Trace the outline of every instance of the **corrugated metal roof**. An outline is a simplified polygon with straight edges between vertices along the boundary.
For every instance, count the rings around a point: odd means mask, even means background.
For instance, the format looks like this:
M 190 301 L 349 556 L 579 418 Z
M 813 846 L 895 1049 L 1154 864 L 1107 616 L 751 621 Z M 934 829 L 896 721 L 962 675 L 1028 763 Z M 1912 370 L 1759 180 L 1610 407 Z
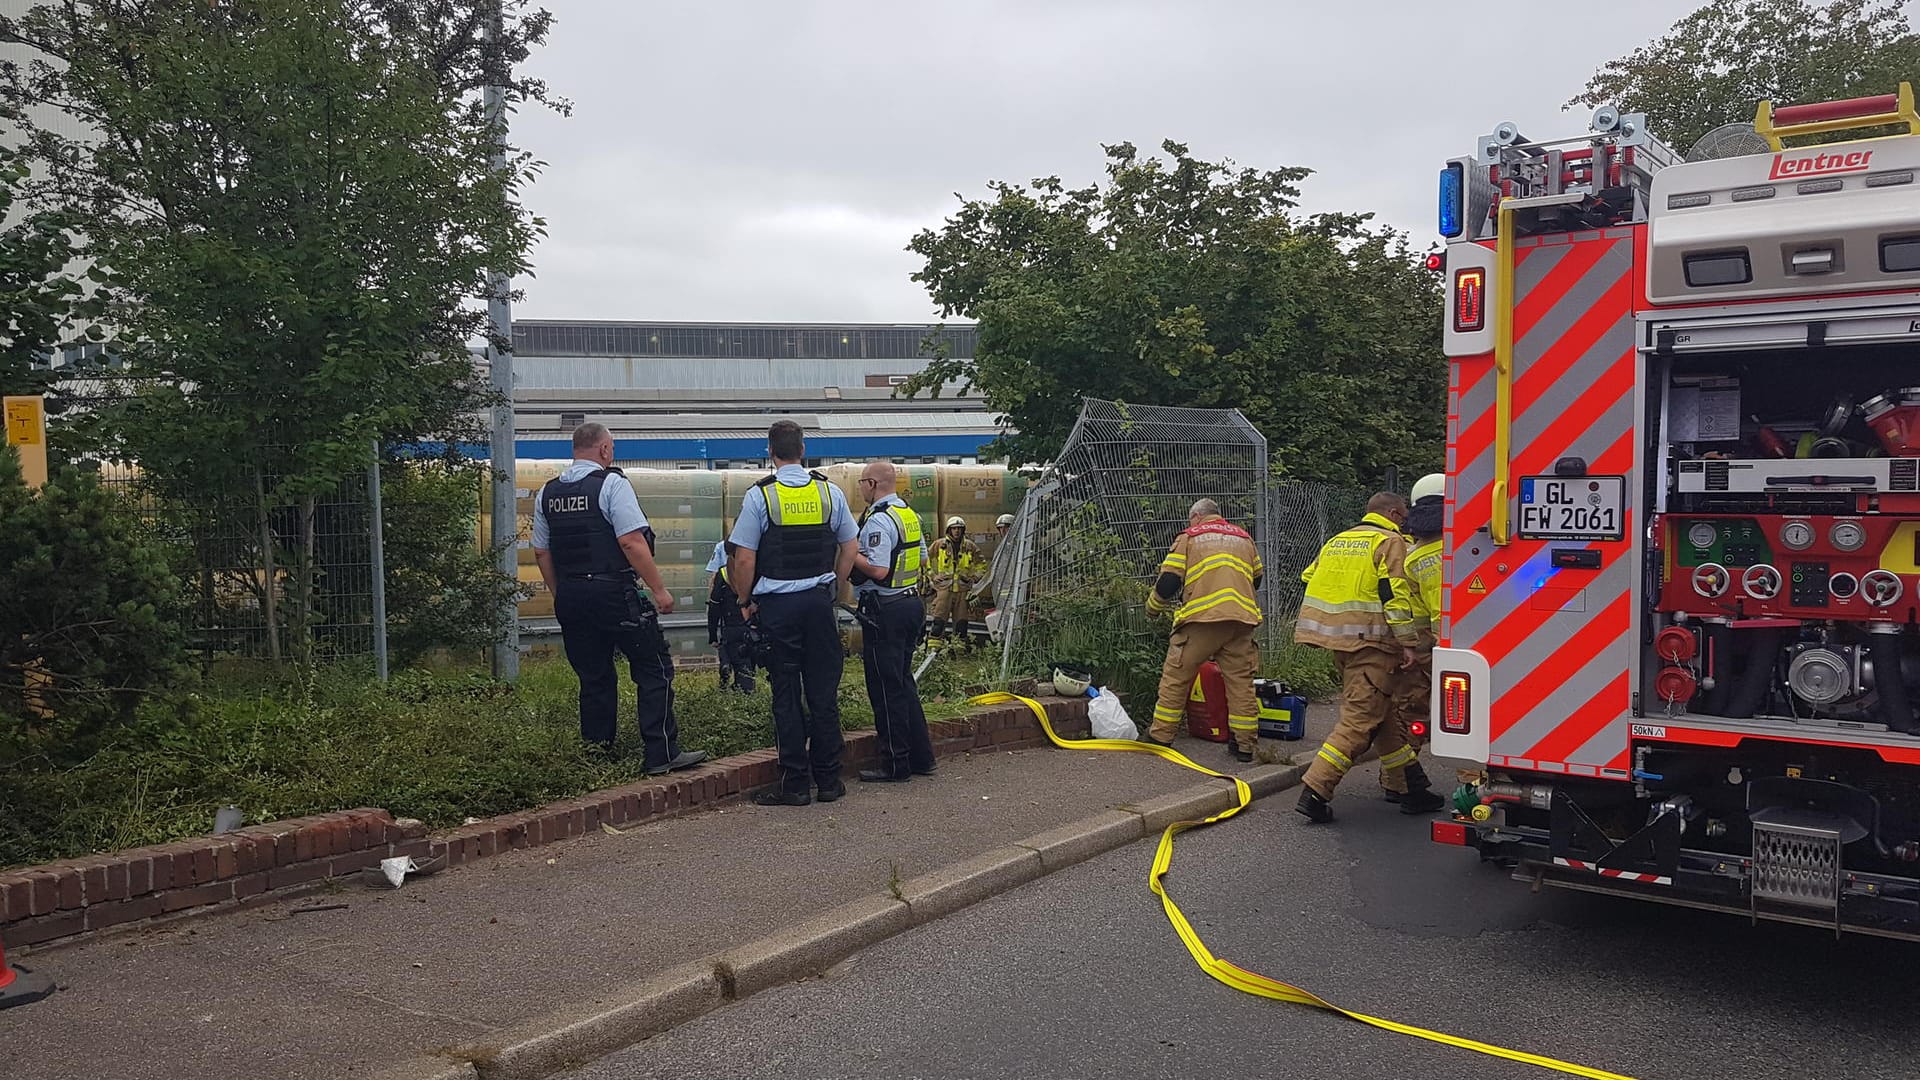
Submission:
M 749 358 L 550 357 L 518 354 L 515 358 L 516 386 L 523 389 L 612 389 L 634 387 L 657 389 L 796 389 L 817 391 L 825 387 L 864 387 L 867 376 L 910 375 L 922 370 L 928 361 L 916 359 L 880 360 L 840 360 Z

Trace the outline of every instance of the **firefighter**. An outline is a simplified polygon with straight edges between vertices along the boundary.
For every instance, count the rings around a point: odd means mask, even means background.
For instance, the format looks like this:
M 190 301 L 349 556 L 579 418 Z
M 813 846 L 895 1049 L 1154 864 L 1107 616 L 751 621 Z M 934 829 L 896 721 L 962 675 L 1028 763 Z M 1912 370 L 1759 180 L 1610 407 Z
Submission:
M 740 612 L 737 596 L 728 582 L 729 542 L 716 542 L 707 570 L 710 574 L 707 614 L 709 643 L 716 651 L 720 666 L 720 687 L 751 695 L 754 691 L 754 672 L 756 664 L 750 640 L 750 629 Z
M 943 537 L 933 549 L 929 587 L 931 591 L 930 619 L 932 636 L 945 639 L 949 622 L 964 643 L 967 637 L 971 619 L 967 593 L 980 576 L 981 566 L 978 548 L 965 534 L 966 525 L 963 518 L 956 515 L 947 519 Z
M 1340 674 L 1342 698 L 1339 720 L 1305 775 L 1297 810 L 1315 824 L 1332 821 L 1330 801 L 1343 776 L 1370 745 L 1378 749 L 1385 787 L 1401 793 L 1400 804 L 1404 814 L 1429 813 L 1443 805 L 1422 773 L 1407 773 L 1417 754 L 1398 733 L 1392 701 L 1401 671 L 1416 663 L 1419 639 L 1413 623 L 1412 588 L 1405 571 L 1406 543 L 1400 531 L 1408 516 L 1407 502 L 1400 495 L 1382 492 L 1371 497 L 1363 522 L 1329 539 L 1302 577 L 1306 592 L 1296 624 L 1295 641 L 1332 651 Z
M 1425 736 L 1414 736 L 1415 725 L 1425 725 L 1430 712 L 1432 651 L 1436 642 L 1441 596 L 1443 506 L 1445 475 L 1432 473 L 1419 480 L 1412 489 L 1412 504 L 1404 529 L 1412 541 L 1405 562 L 1410 591 L 1412 626 L 1418 639 L 1414 662 L 1401 670 L 1395 695 L 1396 732 L 1417 752 L 1424 746 Z M 1423 767 L 1416 759 L 1405 768 L 1406 787 L 1418 789 L 1428 787 Z M 1402 802 L 1404 793 L 1385 787 L 1389 773 L 1383 770 L 1381 776 L 1387 802 Z
M 859 551 L 851 571 L 863 628 L 862 649 L 869 699 L 874 710 L 877 739 L 877 768 L 858 773 L 863 782 L 904 782 L 935 773 L 935 764 L 929 731 L 912 670 L 912 655 L 924 628 L 924 604 L 919 595 L 919 581 L 927 556 L 919 518 L 896 493 L 897 473 L 893 463 L 878 460 L 866 466 L 859 481 L 860 494 L 868 506 L 859 523 Z
M 1187 528 L 1175 539 L 1147 599 L 1148 613 L 1163 614 L 1178 600 L 1151 726 L 1144 740 L 1169 747 L 1179 729 L 1187 701 L 1202 664 L 1213 659 L 1224 677 L 1232 742 L 1228 750 L 1233 759 L 1252 762 L 1256 743 L 1259 705 L 1252 685 L 1259 666 L 1259 651 L 1254 635 L 1263 618 L 1256 598 L 1263 573 L 1262 559 L 1248 532 L 1222 519 L 1217 502 L 1203 498 L 1192 505 Z
M 856 525 L 843 494 L 824 475 L 804 469 L 805 447 L 801 427 L 791 420 L 779 420 L 769 427 L 768 448 L 778 470 L 748 491 L 730 538 L 734 553 L 729 574 L 745 619 L 764 635 L 770 649 L 768 669 L 776 743 L 782 777 L 779 787 L 754 796 L 754 803 L 765 806 L 803 806 L 812 802 L 814 788 L 822 802 L 834 802 L 846 793 L 840 775 L 842 742 L 838 696 L 845 658 L 833 606 L 838 581 L 845 578 L 856 556 Z
M 630 482 L 613 464 L 615 442 L 605 425 L 589 423 L 577 427 L 572 438 L 573 463 L 543 487 L 535 505 L 531 542 L 541 576 L 554 599 L 566 657 L 580 679 L 579 714 L 582 739 L 602 753 L 610 751 L 617 732 L 618 689 L 613 654 L 625 655 L 637 693 L 637 712 L 644 748 L 644 768 L 650 776 L 691 767 L 707 759 L 706 753 L 680 750 L 672 693 L 673 661 L 658 617 L 675 609 L 653 556 L 653 535 Z M 639 591 L 640 581 L 652 593 L 651 601 Z

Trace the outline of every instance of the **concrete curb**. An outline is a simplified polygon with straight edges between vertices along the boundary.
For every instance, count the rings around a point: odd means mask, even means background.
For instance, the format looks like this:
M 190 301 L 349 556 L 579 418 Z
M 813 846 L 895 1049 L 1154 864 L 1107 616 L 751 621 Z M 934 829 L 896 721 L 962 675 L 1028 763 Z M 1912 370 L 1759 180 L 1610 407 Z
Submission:
M 1090 858 L 1156 834 L 1174 821 L 1210 817 L 1236 804 L 1235 789 L 1212 778 L 1177 792 L 1088 817 L 896 884 L 891 892 L 846 903 L 784 930 L 685 965 L 615 993 L 583 1009 L 552 1015 L 450 1051 L 447 1057 L 422 1060 L 383 1075 L 381 1080 L 536 1080 L 607 1055 L 758 992 L 815 976 L 871 945 Z M 1259 799 L 1298 785 L 1303 766 L 1259 766 L 1240 775 Z

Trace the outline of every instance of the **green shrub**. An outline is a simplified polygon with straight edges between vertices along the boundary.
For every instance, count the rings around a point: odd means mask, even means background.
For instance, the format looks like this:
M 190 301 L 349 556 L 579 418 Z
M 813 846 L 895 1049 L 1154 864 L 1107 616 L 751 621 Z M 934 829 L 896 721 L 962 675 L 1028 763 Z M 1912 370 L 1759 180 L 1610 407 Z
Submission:
M 90 474 L 62 469 L 38 492 L 25 487 L 15 452 L 0 447 L 0 629 L 0 760 L 41 754 L 63 759 L 86 752 L 111 726 L 130 720 L 147 693 L 172 682 L 182 674 L 178 585 L 169 568 L 165 550 L 141 534 L 138 524 Z

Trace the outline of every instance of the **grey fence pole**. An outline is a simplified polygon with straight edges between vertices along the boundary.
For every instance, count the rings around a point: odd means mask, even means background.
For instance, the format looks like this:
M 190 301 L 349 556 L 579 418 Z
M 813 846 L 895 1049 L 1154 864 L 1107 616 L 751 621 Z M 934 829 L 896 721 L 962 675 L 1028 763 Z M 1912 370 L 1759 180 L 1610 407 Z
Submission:
M 504 274 L 494 273 L 490 275 L 488 309 L 491 332 L 496 342 L 508 342 L 506 350 L 491 342 L 488 347 L 491 384 L 496 400 L 490 416 L 491 517 L 491 542 L 497 547 L 498 571 L 505 578 L 517 581 L 518 565 L 517 541 L 516 466 L 513 393 L 512 318 L 508 298 L 510 283 Z M 493 670 L 496 677 L 509 683 L 518 679 L 520 666 L 518 598 L 509 596 L 498 610 L 501 634 L 493 649 Z M 492 167 L 497 171 L 506 171 L 505 69 L 495 69 L 483 91 L 483 108 L 493 131 Z M 495 0 L 488 28 L 488 41 L 497 42 L 502 35 L 502 0 Z
M 380 445 L 377 438 L 374 443 L 374 457 L 368 473 L 368 491 L 370 526 L 370 560 L 373 648 L 377 677 L 384 683 L 389 677 L 389 662 L 385 572 L 384 567 L 384 537 Z

